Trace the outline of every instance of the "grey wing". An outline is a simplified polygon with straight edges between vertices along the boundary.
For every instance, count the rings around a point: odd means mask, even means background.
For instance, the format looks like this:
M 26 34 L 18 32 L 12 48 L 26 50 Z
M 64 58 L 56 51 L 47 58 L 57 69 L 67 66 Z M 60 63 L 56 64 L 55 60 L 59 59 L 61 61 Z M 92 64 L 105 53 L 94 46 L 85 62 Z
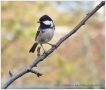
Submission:
M 41 30 L 39 26 L 37 33 L 36 32 L 35 42 L 36 40 L 38 35 L 39 35 Z
M 38 35 L 39 35 L 40 31 L 37 31 L 36 37 L 35 38 L 35 42 Z

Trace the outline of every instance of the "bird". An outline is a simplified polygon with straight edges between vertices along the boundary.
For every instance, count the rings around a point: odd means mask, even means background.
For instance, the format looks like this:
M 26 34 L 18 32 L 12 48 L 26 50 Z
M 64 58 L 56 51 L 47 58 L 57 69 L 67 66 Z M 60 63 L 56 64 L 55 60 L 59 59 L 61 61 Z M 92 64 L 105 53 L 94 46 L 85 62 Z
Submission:
M 40 27 L 39 25 L 35 38 L 35 41 L 33 45 L 29 51 L 30 52 L 34 53 L 35 50 L 38 44 L 40 44 L 40 45 L 42 48 L 44 52 L 44 54 L 48 55 L 46 54 L 48 54 L 47 51 L 46 52 L 42 44 L 48 44 L 52 46 L 52 47 L 56 47 L 57 46 L 49 43 L 48 42 L 53 38 L 55 30 L 55 26 L 52 19 L 47 15 L 44 15 L 42 16 L 41 17 L 37 23 L 40 23 Z

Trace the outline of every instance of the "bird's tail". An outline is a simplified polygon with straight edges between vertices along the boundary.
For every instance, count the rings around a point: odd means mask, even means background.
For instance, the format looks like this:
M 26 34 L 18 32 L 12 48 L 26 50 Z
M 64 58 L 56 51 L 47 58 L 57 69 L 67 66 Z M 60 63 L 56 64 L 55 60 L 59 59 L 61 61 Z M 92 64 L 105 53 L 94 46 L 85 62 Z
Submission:
M 30 50 L 28 51 L 34 53 L 35 50 L 38 44 L 39 43 L 34 43 Z

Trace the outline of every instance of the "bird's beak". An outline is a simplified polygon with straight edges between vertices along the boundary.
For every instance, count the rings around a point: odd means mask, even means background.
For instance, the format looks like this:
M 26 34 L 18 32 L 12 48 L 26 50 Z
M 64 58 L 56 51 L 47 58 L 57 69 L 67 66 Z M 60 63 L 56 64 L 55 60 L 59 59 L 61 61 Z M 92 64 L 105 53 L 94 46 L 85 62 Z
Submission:
M 40 21 L 36 22 L 39 23 L 40 23 Z

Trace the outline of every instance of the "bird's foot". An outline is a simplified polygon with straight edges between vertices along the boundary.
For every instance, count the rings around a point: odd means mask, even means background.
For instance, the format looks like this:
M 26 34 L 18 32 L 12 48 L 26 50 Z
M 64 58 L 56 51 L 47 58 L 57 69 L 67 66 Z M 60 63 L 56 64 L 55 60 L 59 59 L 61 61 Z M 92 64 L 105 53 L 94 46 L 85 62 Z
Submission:
M 44 54 L 46 54 L 47 57 L 48 53 L 49 52 L 44 51 L 43 55 Z
M 57 48 L 57 46 L 55 45 L 50 45 L 53 47 Z

